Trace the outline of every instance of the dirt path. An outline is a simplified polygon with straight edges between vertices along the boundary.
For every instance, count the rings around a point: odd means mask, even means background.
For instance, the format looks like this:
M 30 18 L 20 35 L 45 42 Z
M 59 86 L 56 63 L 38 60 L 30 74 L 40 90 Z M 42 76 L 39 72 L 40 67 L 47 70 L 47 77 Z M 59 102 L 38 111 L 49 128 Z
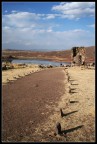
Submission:
M 22 133 L 18 132 L 19 133 L 13 133 L 16 135 L 11 135 L 8 137 L 4 136 L 5 139 L 10 141 L 13 140 L 22 141 L 33 142 L 54 142 L 58 141 L 67 142 L 94 142 L 95 140 L 95 70 L 91 69 L 82 69 L 79 67 L 72 67 L 65 70 L 64 69 L 64 68 L 61 69 L 41 71 L 41 75 L 38 77 L 38 73 L 36 74 L 35 74 L 38 80 L 42 85 L 37 85 L 36 80 L 32 82 L 34 87 L 34 90 L 40 90 L 40 91 L 35 92 L 35 94 L 36 99 L 32 102 L 29 94 L 30 103 L 27 109 L 22 105 L 25 101 L 28 103 L 27 97 L 26 100 L 22 97 L 22 101 L 20 101 L 21 98 L 16 96 L 17 100 L 19 104 L 19 109 L 23 108 L 18 115 L 17 114 L 16 120 L 12 119 L 12 121 L 16 121 L 17 123 L 20 119 L 21 120 L 18 116 L 22 116 L 23 118 L 21 119 L 25 119 L 25 113 L 31 113 L 27 115 L 27 120 L 29 124 L 29 127 L 25 126 L 25 128 L 23 128 L 29 130 L 27 131 Z M 6 90 L 7 86 L 3 88 L 5 100 L 3 101 L 6 102 L 7 100 L 7 106 L 9 106 L 9 101 L 10 101 L 15 104 L 15 102 L 11 100 L 10 99 L 7 92 L 11 87 L 13 91 L 14 84 L 13 87 L 9 85 L 7 91 Z M 57 122 L 60 122 L 62 129 L 62 131 L 61 135 L 56 135 L 54 134 L 55 130 L 55 126 Z M 37 108 L 36 107 L 30 112 L 29 106 L 32 107 L 31 105 L 33 103 L 35 107 L 35 102 L 35 101 L 39 100 L 37 103 L 41 105 Z M 63 117 L 61 117 L 60 112 L 60 108 L 62 108 L 63 114 L 64 112 Z M 33 76 L 29 77 L 28 76 L 24 78 L 26 82 L 30 77 L 31 80 Z M 30 82 L 29 85 L 29 91 L 31 91 L 32 87 Z M 5 111 L 8 111 L 8 108 L 7 108 L 5 103 L 4 103 Z M 68 78 L 67 71 L 70 77 L 70 79 L 68 82 Z M 42 81 L 44 76 L 46 77 L 47 76 L 46 80 Z M 24 86 L 24 93 L 22 94 L 26 93 L 26 89 Z M 39 93 L 38 97 L 36 97 L 37 92 L 40 92 Z M 10 126 L 13 130 L 12 122 Z M 45 100 L 44 95 L 47 95 L 46 99 Z M 6 119 L 5 123 L 7 123 L 8 119 Z M 36 123 L 33 120 L 35 117 Z M 40 110 L 39 113 L 36 109 Z M 42 77 L 41 81 L 39 77 Z M 21 84 L 23 84 L 23 81 L 21 81 Z M 32 114 L 35 113 L 32 117 L 31 112 Z M 45 76 L 45 72 L 47 72 L 46 74 Z M 34 111 L 36 110 L 36 114 Z M 20 122 L 23 123 L 23 121 Z M 50 79 L 51 81 L 48 80 Z M 36 88 L 35 86 L 36 83 Z M 22 111 L 24 110 L 25 112 Z M 10 116 L 10 111 L 9 114 Z M 38 118 L 37 116 L 38 113 Z
M 38 124 L 42 124 L 41 123 L 46 121 L 49 116 L 53 113 L 53 107 L 57 107 L 57 102 L 61 96 L 62 95 L 64 94 L 64 74 L 62 70 L 62 68 L 56 68 L 54 69 L 49 69 L 34 73 L 24 77 L 17 80 L 12 83 L 11 82 L 6 85 L 5 84 L 2 88 L 2 102 L 3 128 L 2 132 L 3 136 L 3 141 L 21 141 L 28 137 L 29 137 L 33 135 Z

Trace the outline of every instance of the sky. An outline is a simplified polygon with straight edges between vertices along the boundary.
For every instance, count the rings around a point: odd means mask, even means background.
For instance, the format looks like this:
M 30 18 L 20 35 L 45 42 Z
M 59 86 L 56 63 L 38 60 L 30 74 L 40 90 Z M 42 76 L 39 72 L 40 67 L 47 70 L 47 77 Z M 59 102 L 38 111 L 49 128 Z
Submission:
M 46 51 L 65 50 L 70 49 L 75 46 L 95 46 L 95 2 L 2 2 L 2 49 L 10 49 L 25 50 Z

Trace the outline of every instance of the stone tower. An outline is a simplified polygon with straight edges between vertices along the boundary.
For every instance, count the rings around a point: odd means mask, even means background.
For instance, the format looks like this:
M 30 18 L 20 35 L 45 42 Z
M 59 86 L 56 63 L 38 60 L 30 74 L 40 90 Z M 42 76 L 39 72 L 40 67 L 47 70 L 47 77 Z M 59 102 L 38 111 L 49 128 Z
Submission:
M 74 47 L 73 46 L 71 55 L 73 64 L 80 65 L 84 65 L 85 63 L 85 48 L 83 47 Z

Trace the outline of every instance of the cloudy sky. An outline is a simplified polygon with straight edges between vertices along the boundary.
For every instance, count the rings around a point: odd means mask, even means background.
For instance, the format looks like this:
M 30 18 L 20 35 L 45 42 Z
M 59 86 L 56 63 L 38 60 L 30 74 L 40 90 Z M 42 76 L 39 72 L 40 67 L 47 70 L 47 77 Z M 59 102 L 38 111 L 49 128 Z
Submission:
M 36 50 L 38 51 L 43 50 L 47 51 L 60 50 L 70 49 L 74 46 L 94 46 L 95 44 L 95 2 L 2 2 L 2 49 L 15 49 Z

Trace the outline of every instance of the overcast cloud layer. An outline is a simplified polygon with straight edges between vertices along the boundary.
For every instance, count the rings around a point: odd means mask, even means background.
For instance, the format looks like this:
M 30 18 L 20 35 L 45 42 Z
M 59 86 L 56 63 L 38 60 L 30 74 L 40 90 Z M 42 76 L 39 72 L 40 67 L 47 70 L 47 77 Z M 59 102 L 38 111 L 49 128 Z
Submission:
M 47 14 L 43 13 L 30 12 L 26 11 L 17 11 L 13 9 L 9 14 L 6 8 L 5 14 L 2 15 L 2 48 L 19 49 L 49 50 L 62 50 L 69 49 L 74 46 L 88 46 L 95 45 L 95 26 L 94 21 L 91 25 L 91 22 L 84 26 L 86 28 L 81 27 L 77 27 L 77 22 L 83 18 L 93 18 L 95 17 L 95 3 L 93 2 L 71 2 L 67 3 L 65 2 L 61 2 L 63 3 L 59 3 L 59 5 L 54 5 L 51 7 L 51 11 Z M 64 19 L 64 27 L 65 25 L 65 20 L 71 21 L 75 21 L 76 27 L 77 28 L 72 29 L 72 25 L 66 29 L 60 30 L 61 24 L 61 20 L 63 21 Z

